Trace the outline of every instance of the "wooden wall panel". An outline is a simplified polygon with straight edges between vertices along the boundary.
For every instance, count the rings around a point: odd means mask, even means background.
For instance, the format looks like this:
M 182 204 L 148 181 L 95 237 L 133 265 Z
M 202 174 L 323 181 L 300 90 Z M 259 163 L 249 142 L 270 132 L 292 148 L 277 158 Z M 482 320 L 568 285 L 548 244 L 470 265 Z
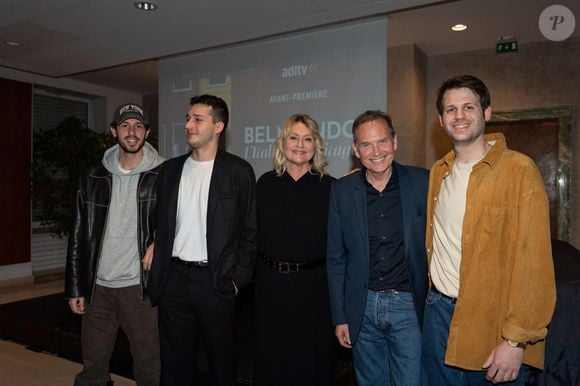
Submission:
M 558 238 L 559 232 L 558 226 L 559 212 L 558 170 L 559 160 L 559 123 L 557 119 L 540 119 L 536 120 L 527 120 L 503 122 L 488 122 L 485 129 L 485 133 L 498 132 L 504 133 L 508 147 L 509 148 L 525 154 L 532 158 L 540 170 L 543 177 L 546 190 L 548 196 L 550 211 L 550 226 L 552 238 Z
M 14 264 L 30 262 L 31 203 L 30 198 L 31 129 L 32 117 L 32 88 L 31 84 L 0 78 L 0 207 L 0 266 Z

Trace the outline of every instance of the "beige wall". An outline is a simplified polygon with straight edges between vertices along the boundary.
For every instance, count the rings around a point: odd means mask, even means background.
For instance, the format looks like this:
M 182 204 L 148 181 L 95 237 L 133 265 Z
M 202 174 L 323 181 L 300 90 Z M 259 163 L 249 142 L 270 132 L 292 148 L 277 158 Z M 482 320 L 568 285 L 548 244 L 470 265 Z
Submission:
M 392 118 L 398 140 L 397 160 L 404 164 L 426 166 L 426 161 L 424 128 L 426 116 L 425 101 L 426 92 L 427 56 L 414 45 L 406 45 L 397 47 L 389 48 L 388 53 L 387 109 Z
M 489 49 L 455 54 L 426 57 L 426 72 L 422 76 L 415 73 L 423 68 L 419 63 L 420 54 L 408 54 L 418 50 L 414 45 L 389 48 L 388 93 L 388 107 L 395 120 L 395 124 L 399 123 L 400 150 L 398 158 L 417 165 L 428 167 L 437 159 L 451 149 L 451 145 L 439 126 L 435 104 L 436 92 L 442 81 L 452 76 L 469 73 L 482 79 L 490 90 L 493 110 L 500 111 L 540 107 L 573 106 L 575 113 L 572 124 L 572 218 L 571 243 L 580 249 L 580 230 L 575 222 L 580 216 L 580 169 L 580 141 L 578 137 L 580 130 L 580 120 L 577 115 L 580 110 L 580 39 L 576 38 L 557 43 L 545 42 L 520 45 L 518 53 L 496 54 L 494 49 Z M 417 95 L 416 84 L 423 76 L 426 81 L 425 93 L 422 98 Z M 421 126 L 416 104 L 424 106 L 425 121 Z M 415 153 L 416 144 L 424 144 L 424 159 Z M 411 119 L 411 127 L 401 126 L 401 122 Z M 408 131 L 402 134 L 401 129 Z

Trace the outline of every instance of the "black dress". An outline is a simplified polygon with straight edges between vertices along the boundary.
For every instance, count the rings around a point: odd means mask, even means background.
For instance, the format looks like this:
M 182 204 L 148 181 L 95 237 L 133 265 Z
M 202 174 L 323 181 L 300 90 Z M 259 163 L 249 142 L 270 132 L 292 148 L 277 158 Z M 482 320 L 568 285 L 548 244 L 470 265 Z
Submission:
M 259 254 L 256 271 L 255 294 L 256 324 L 256 344 L 254 386 L 305 386 L 309 385 L 324 386 L 333 385 L 333 329 L 330 317 L 325 264 L 300 272 L 282 273 L 265 264 L 261 256 L 274 260 L 292 262 L 308 262 L 326 258 L 326 231 L 329 196 L 332 177 L 307 173 L 296 182 L 287 172 L 280 176 L 268 171 L 257 182 L 258 234 L 258 246 Z

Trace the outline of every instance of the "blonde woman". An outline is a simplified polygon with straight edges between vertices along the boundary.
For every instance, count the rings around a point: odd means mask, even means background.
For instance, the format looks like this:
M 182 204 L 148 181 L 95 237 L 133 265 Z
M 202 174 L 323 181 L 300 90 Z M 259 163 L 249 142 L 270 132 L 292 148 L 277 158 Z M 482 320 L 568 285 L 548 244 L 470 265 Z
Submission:
M 275 145 L 274 170 L 261 175 L 257 185 L 258 231 L 258 248 L 259 254 L 256 272 L 255 298 L 256 316 L 256 344 L 254 386 L 333 385 L 332 365 L 333 333 L 329 314 L 328 295 L 325 265 L 326 245 L 326 228 L 330 187 L 333 179 L 325 173 L 326 161 L 318 124 L 306 114 L 296 114 L 289 118 L 284 124 Z

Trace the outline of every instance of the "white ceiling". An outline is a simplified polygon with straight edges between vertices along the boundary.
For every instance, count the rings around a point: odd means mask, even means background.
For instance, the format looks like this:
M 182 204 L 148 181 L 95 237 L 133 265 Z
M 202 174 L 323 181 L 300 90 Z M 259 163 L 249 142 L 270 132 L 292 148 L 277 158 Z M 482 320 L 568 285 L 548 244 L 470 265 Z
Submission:
M 156 0 L 159 10 L 152 12 L 143 12 L 133 6 L 134 0 L 0 0 L 0 65 L 1 66 L 53 77 L 66 77 L 143 94 L 157 92 L 157 59 L 178 54 L 238 43 L 307 29 L 322 25 L 329 25 L 389 14 L 388 39 L 390 46 L 415 43 L 429 56 L 494 47 L 498 36 L 516 35 L 519 44 L 544 40 L 538 29 L 538 19 L 541 11 L 555 2 L 546 0 L 473 0 L 451 1 L 423 0 L 214 0 Z M 557 4 L 567 6 L 580 21 L 580 0 L 558 0 Z M 468 31 L 460 33 L 451 32 L 449 26 L 460 22 L 469 25 Z M 14 40 L 24 43 L 21 47 L 8 47 L 1 41 Z M 573 36 L 580 36 L 578 25 Z

